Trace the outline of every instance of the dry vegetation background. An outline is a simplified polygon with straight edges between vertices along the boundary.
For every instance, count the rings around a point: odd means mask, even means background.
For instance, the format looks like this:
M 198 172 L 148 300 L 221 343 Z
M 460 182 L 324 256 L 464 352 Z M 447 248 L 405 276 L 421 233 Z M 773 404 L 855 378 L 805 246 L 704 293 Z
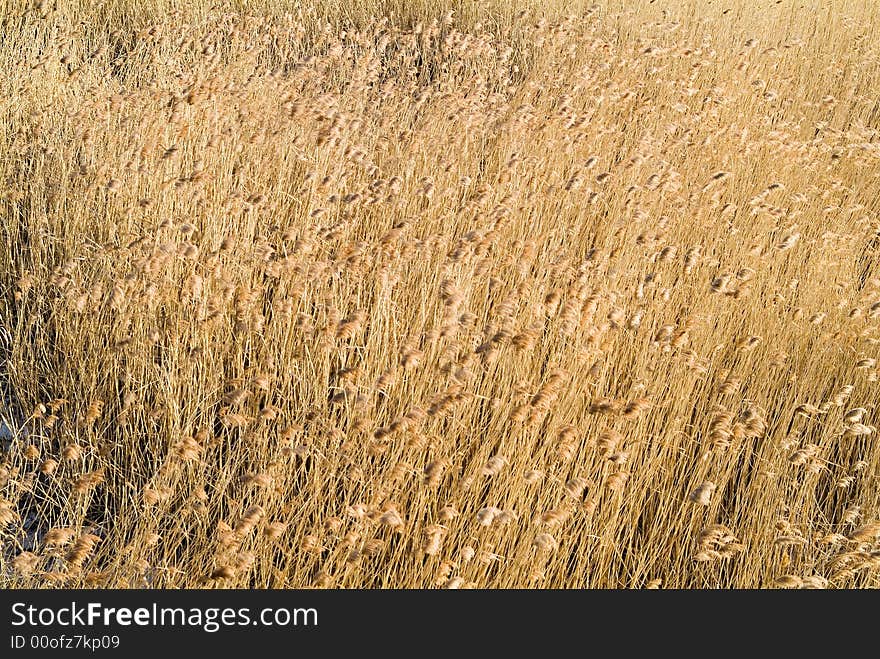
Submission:
M 880 54 L 876 3 L 847 1 L 511 3 L 381 1 L 193 3 L 61 0 L 30 5 L 0 0 L 0 411 L 8 427 L 0 455 L 0 584 L 7 587 L 880 587 L 880 447 L 876 433 L 880 326 Z

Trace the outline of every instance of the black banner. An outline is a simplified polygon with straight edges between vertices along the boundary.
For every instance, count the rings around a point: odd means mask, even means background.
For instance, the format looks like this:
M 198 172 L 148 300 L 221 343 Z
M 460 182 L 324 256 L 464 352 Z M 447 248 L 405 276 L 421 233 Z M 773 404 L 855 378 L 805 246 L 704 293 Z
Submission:
M 701 643 L 747 646 L 760 637 L 762 649 L 775 639 L 789 648 L 820 630 L 852 629 L 875 624 L 871 591 L 560 591 L 538 590 L 412 591 L 377 590 L 365 591 L 297 590 L 286 591 L 15 590 L 0 592 L 0 607 L 3 633 L 1 657 L 37 652 L 83 652 L 122 656 L 158 650 L 195 648 L 225 653 L 264 647 L 321 650 L 332 657 L 345 651 L 416 655 L 433 648 L 453 652 L 482 648 L 493 653 L 535 647 L 546 651 L 582 648 L 578 655 L 597 653 L 600 641 L 633 651 L 680 650 L 683 643 L 696 649 Z M 821 619 L 821 626 L 811 627 L 810 620 Z

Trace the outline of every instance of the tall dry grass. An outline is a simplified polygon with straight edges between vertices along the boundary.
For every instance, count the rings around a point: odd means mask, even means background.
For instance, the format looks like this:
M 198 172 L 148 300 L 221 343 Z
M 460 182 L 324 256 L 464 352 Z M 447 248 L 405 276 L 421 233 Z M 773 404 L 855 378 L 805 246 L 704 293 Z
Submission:
M 30 5 L 0 1 L 0 414 L 11 429 L 0 454 L 0 584 L 9 587 L 877 587 L 880 583 L 880 450 L 876 433 L 880 307 L 880 52 L 877 9 L 871 2 L 670 2 L 567 4 L 378 1 L 193 3 L 61 0 Z

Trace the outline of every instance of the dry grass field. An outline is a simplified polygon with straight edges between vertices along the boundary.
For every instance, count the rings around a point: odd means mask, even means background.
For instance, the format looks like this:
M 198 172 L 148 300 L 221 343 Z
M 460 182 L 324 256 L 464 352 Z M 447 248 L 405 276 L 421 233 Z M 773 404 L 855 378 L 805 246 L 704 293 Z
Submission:
M 0 587 L 366 588 L 880 588 L 880 382 L 880 8 L 870 0 L 507 2 L 401 0 L 265 1 L 0 0 L 0 411 Z

